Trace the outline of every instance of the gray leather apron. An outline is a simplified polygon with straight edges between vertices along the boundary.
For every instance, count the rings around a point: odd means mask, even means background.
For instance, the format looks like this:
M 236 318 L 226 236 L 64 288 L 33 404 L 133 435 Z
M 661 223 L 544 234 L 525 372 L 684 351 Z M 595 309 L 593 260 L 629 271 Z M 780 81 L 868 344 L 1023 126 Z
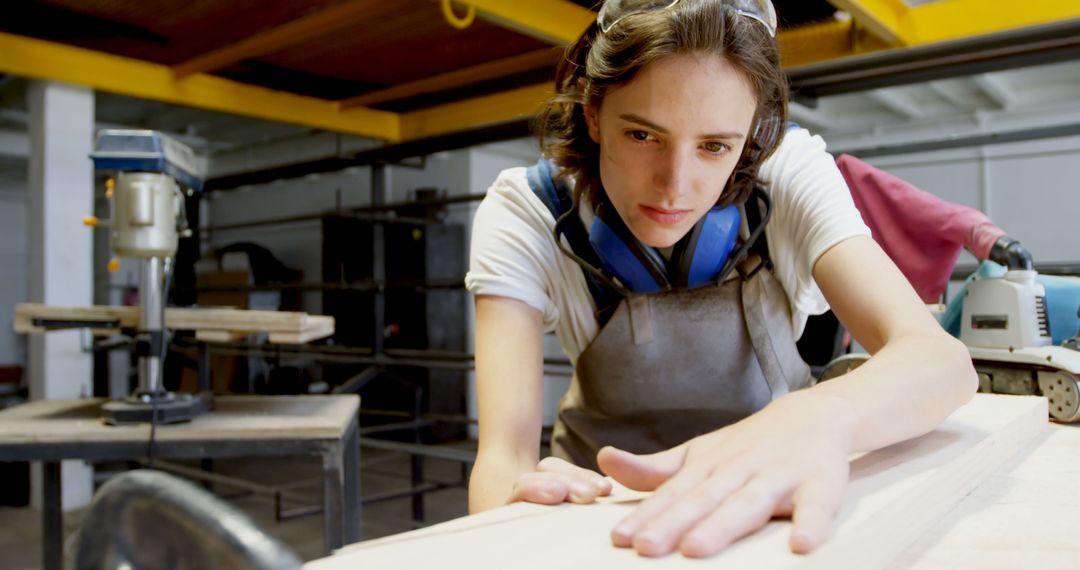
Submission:
M 789 307 L 786 294 L 769 270 L 760 270 L 744 281 L 736 271 L 724 284 L 623 299 L 610 320 L 579 357 L 570 387 L 561 403 L 552 438 L 552 454 L 585 468 L 596 469 L 596 452 L 607 444 L 636 453 L 658 452 L 747 417 L 778 397 L 812 383 L 809 368 L 799 356 L 790 326 Z M 744 267 L 757 264 L 755 258 L 744 261 Z

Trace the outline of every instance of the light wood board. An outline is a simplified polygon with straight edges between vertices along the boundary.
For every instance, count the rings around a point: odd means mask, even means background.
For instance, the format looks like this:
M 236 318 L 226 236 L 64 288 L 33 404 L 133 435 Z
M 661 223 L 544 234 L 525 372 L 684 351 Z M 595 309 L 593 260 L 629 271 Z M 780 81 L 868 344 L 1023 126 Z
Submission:
M 202 340 L 224 341 L 255 332 L 268 332 L 271 336 L 270 341 L 281 343 L 302 343 L 332 335 L 335 324 L 334 317 L 308 314 L 300 312 L 261 311 L 221 308 L 165 308 L 165 326 L 171 329 L 200 331 Z M 47 329 L 33 325 L 34 319 L 84 321 L 118 321 L 120 328 L 137 328 L 139 324 L 138 308 L 133 306 L 60 307 L 29 303 L 23 303 L 15 306 L 14 331 L 23 334 L 46 333 Z M 95 327 L 96 331 L 101 332 L 105 327 Z
M 217 440 L 335 439 L 340 437 L 359 410 L 359 397 L 353 394 L 310 396 L 218 396 L 214 398 L 214 409 L 185 423 L 156 426 L 155 438 L 160 441 Z M 100 416 L 100 407 L 106 400 L 98 398 L 82 400 L 42 400 L 20 405 L 0 411 L 0 445 L 33 445 L 47 443 L 81 443 L 146 441 L 150 432 L 149 424 L 110 426 L 104 424 Z
M 595 505 L 564 505 L 556 507 L 517 504 L 421 530 L 346 547 L 333 556 L 304 565 L 309 570 L 328 570 L 370 568 L 413 568 L 432 563 L 447 569 L 506 568 L 536 569 L 661 568 L 767 568 L 790 569 L 881 568 L 995 470 L 1046 429 L 1047 406 L 1044 398 L 979 394 L 928 435 L 851 459 L 851 480 L 829 542 L 809 556 L 792 555 L 787 546 L 791 522 L 777 520 L 708 561 L 685 559 L 678 554 L 658 559 L 648 559 L 610 545 L 609 530 L 630 512 L 642 495 L 621 488 Z
M 1074 570 L 1080 567 L 1080 494 L 1076 491 L 1080 476 L 1080 423 L 1068 425 L 1051 424 L 1030 454 L 1015 457 L 985 481 L 948 514 L 935 524 L 895 560 L 889 570 L 1012 570 L 1028 568 L 1042 570 Z

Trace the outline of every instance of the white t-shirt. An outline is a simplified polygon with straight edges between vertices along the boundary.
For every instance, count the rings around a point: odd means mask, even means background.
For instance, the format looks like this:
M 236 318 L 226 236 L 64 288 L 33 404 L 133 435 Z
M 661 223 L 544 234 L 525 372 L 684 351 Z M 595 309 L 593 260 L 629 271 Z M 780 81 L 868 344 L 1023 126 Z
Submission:
M 475 295 L 494 295 L 520 300 L 542 312 L 545 330 L 554 330 L 572 363 L 599 332 L 592 300 L 581 267 L 557 249 L 552 233 L 555 221 L 550 211 L 529 187 L 525 168 L 513 168 L 501 172 L 477 210 L 473 224 L 467 288 Z M 829 307 L 811 274 L 816 261 L 827 249 L 853 236 L 870 235 L 823 140 L 801 128 L 788 131 L 774 154 L 761 167 L 758 177 L 765 181 L 772 201 L 772 216 L 765 230 L 776 277 L 787 293 L 792 311 L 791 324 L 795 338 L 800 337 L 808 315 L 824 313 Z

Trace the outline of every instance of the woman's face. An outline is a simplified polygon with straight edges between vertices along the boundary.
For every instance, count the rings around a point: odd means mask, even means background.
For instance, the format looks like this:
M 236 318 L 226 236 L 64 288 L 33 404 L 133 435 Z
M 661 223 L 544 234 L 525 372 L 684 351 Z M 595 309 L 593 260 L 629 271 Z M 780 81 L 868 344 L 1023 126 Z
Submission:
M 756 101 L 751 87 L 742 74 L 724 58 L 713 55 L 694 54 L 670 56 L 643 67 L 631 81 L 608 92 L 601 106 L 585 108 L 590 137 L 600 146 L 599 164 L 601 181 L 610 200 L 627 226 L 641 242 L 654 247 L 668 247 L 677 242 L 716 204 L 743 150 L 756 109 Z

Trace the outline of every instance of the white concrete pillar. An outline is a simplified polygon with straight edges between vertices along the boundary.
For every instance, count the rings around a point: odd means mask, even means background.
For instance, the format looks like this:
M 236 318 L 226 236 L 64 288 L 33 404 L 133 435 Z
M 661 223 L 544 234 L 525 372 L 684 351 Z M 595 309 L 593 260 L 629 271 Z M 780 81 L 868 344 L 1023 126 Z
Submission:
M 94 92 L 89 88 L 54 82 L 34 81 L 28 89 L 30 155 L 28 193 L 28 301 L 61 306 L 88 306 L 92 304 L 92 231 L 82 225 L 82 218 L 93 213 L 93 169 L 89 155 L 92 150 L 94 122 Z M 31 400 L 85 398 L 92 392 L 92 355 L 83 351 L 80 331 L 60 331 L 29 338 L 28 369 Z M 70 509 L 85 505 L 92 496 L 92 469 L 82 461 L 65 461 L 63 467 L 63 508 Z M 35 475 L 35 500 L 40 498 L 40 469 Z

